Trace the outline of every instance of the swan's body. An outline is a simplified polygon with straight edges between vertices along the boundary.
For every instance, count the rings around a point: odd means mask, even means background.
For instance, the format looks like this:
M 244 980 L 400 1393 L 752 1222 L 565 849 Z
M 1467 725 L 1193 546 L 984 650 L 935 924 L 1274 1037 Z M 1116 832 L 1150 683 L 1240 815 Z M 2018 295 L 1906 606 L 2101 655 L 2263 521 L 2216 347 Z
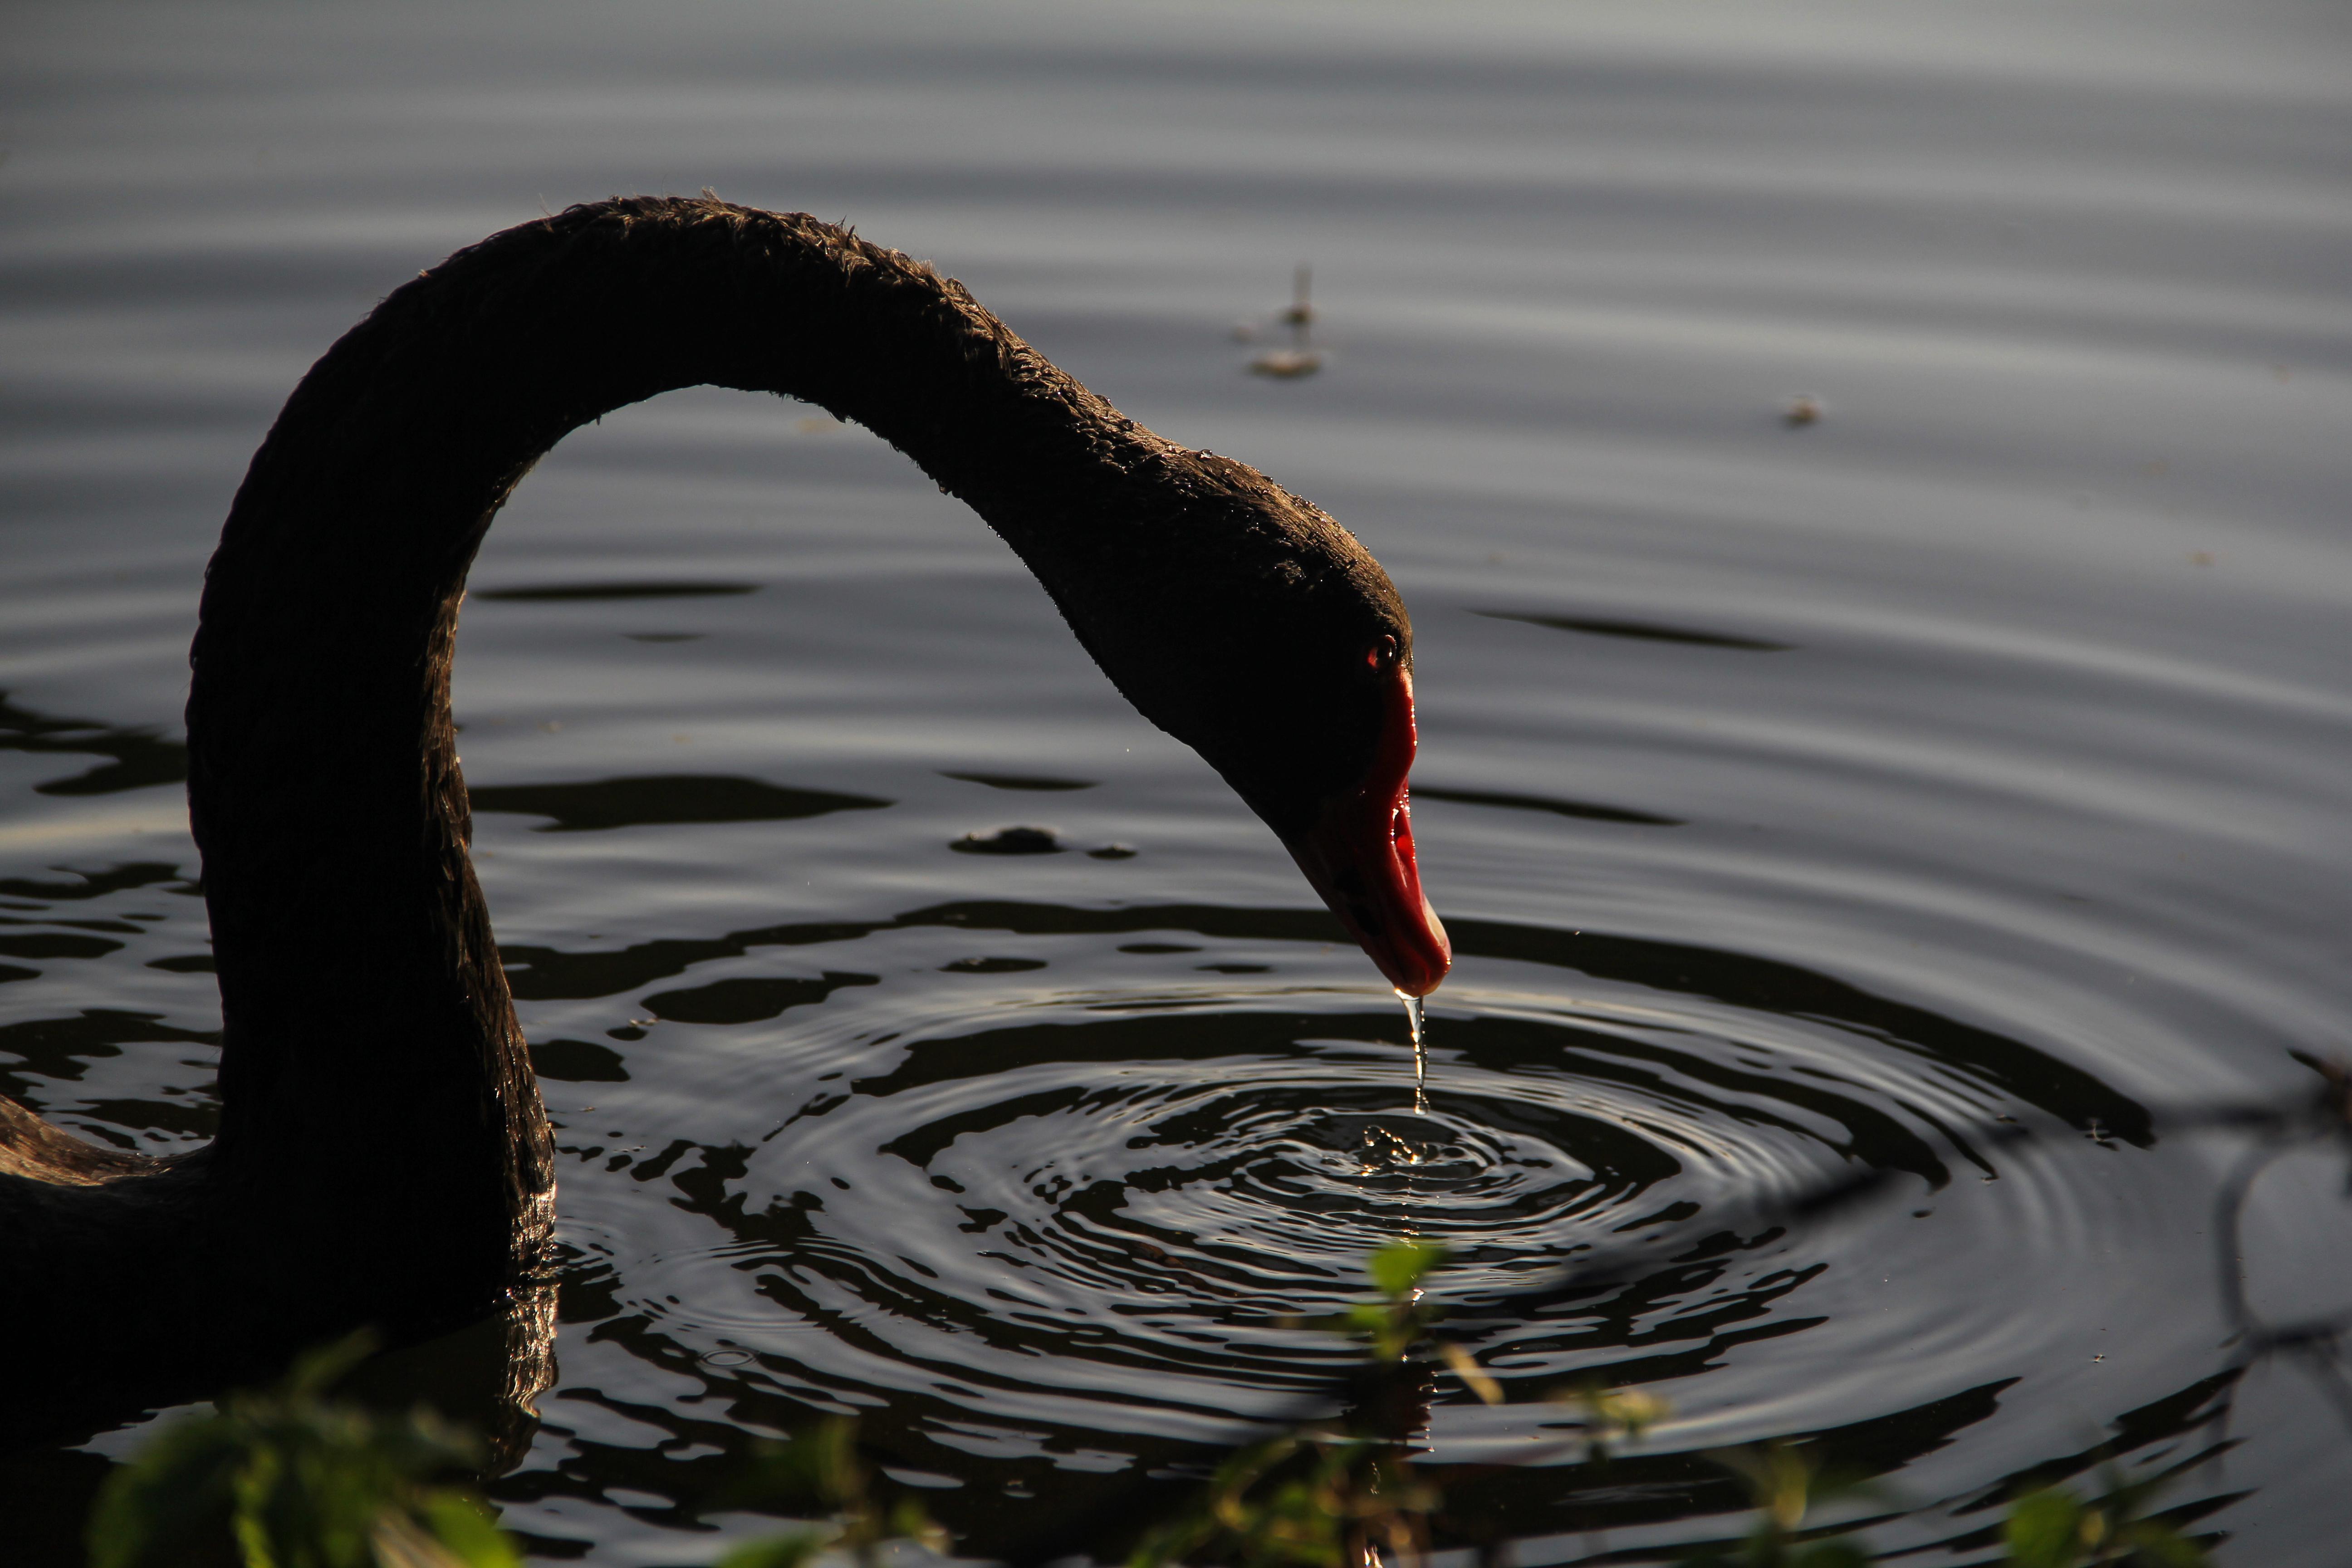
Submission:
M 211 918 L 224 1015 L 220 1135 L 201 1152 L 157 1162 L 88 1145 L 0 1097 L 0 1327 L 20 1400 L 110 1368 L 132 1379 L 174 1369 L 243 1366 L 363 1321 L 409 1333 L 477 1314 L 531 1272 L 548 1239 L 553 1191 L 551 1138 L 467 848 L 470 822 L 449 719 L 449 666 L 467 569 L 493 515 L 530 465 L 571 428 L 664 390 L 706 383 L 793 395 L 870 426 L 982 514 L 1034 571 L 1095 658 L 1143 713 L 1202 752 L 1275 829 L 1396 984 L 1422 993 L 1444 973 L 1444 940 L 1421 897 L 1401 807 L 1412 746 L 1410 623 L 1380 566 L 1335 522 L 1242 464 L 1169 444 L 1087 392 L 930 268 L 817 222 L 696 201 L 636 198 L 586 206 L 491 237 L 398 290 L 312 368 L 251 464 L 206 576 L 188 710 L 191 812 Z

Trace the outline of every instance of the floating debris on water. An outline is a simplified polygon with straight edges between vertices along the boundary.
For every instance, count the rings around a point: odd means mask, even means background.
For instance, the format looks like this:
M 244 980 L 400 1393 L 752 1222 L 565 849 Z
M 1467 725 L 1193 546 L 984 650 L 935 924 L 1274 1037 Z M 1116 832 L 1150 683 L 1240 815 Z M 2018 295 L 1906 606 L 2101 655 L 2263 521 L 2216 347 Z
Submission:
M 1282 314 L 1282 321 L 1290 326 L 1303 328 L 1310 325 L 1315 318 L 1315 311 L 1310 301 L 1311 279 L 1311 265 L 1301 262 L 1295 271 L 1294 301 Z
M 1247 367 L 1251 373 L 1278 379 L 1296 379 L 1316 373 L 1323 363 L 1323 355 L 1312 347 L 1308 330 L 1317 315 L 1310 300 L 1311 267 L 1303 262 L 1297 268 L 1293 302 L 1280 312 L 1276 321 L 1289 328 L 1292 341 L 1288 347 L 1272 349 L 1253 357 Z M 1235 341 L 1243 342 L 1255 342 L 1259 329 L 1252 323 L 1241 323 L 1234 331 Z
M 1320 353 L 1311 350 L 1291 348 L 1274 350 L 1256 356 L 1250 363 L 1249 369 L 1255 374 L 1278 378 L 1296 378 L 1312 374 L 1320 368 L 1322 362 Z

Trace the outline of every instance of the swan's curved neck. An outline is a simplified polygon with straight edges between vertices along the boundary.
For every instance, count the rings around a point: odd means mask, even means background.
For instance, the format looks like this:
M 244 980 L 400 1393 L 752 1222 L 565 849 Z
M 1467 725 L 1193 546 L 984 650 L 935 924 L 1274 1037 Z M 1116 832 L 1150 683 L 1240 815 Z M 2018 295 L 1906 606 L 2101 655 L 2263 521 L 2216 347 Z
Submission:
M 869 426 L 1003 531 L 1067 610 L 1096 578 L 1130 565 L 1096 517 L 1135 510 L 1138 483 L 1190 490 L 1200 465 L 1095 398 L 930 268 L 809 218 L 749 212 L 706 200 L 604 203 L 492 237 L 401 289 L 312 368 L 254 460 L 207 574 L 188 710 L 192 819 L 204 859 L 225 1016 L 219 1169 L 234 1178 L 317 1193 L 352 1226 L 416 1232 L 435 1249 L 503 1247 L 546 1221 L 552 1155 L 545 1122 L 467 849 L 470 823 L 449 714 L 449 675 L 457 611 L 469 563 L 495 512 L 528 468 L 566 432 L 613 409 L 668 389 L 703 383 L 790 394 Z

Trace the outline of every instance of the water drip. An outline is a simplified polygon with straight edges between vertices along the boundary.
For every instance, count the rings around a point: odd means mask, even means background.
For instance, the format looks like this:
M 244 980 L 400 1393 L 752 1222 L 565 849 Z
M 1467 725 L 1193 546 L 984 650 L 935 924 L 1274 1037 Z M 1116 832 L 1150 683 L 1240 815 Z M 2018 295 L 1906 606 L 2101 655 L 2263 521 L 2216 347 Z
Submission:
M 1414 1079 L 1414 1110 L 1417 1114 L 1429 1115 L 1430 1110 L 1426 1089 L 1425 1007 L 1423 998 L 1407 994 L 1400 990 L 1395 993 L 1405 1006 L 1413 1053 Z

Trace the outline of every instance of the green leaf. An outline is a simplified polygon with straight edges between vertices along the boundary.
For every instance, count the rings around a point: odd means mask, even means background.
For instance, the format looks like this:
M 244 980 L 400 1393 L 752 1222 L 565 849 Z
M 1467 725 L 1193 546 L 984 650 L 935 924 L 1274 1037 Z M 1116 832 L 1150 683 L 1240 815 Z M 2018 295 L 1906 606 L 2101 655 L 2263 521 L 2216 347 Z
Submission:
M 442 1480 L 468 1463 L 477 1448 L 471 1437 L 423 1411 L 391 1416 L 322 1397 L 371 1347 L 367 1338 L 356 1336 L 303 1357 L 277 1387 L 229 1395 L 214 1413 L 169 1426 L 107 1482 L 87 1537 L 95 1568 L 166 1568 L 227 1549 L 247 1568 L 516 1568 L 516 1554 L 478 1503 Z
M 934 1524 L 920 1499 L 911 1494 L 902 1494 L 888 1507 L 885 1530 L 887 1536 L 919 1542 L 928 1544 L 936 1540 L 944 1542 L 944 1533 Z
M 2053 1489 L 2032 1493 L 2013 1504 L 2003 1530 L 2011 1568 L 2073 1568 L 2080 1560 L 2083 1508 L 2072 1494 Z
M 1375 1251 L 1367 1261 L 1367 1273 L 1374 1286 L 1392 1299 L 1401 1300 L 1408 1296 L 1426 1275 L 1444 1262 L 1449 1250 L 1441 1244 L 1408 1239 L 1389 1244 Z
M 98 1497 L 88 1527 L 87 1542 L 91 1568 L 135 1568 L 165 1563 L 194 1539 L 218 1538 L 225 1526 L 241 1449 L 232 1432 L 217 1415 L 184 1417 L 166 1426 L 146 1445 L 132 1463 L 121 1467 L 109 1477 Z
M 854 1421 L 846 1417 L 832 1417 L 782 1443 L 762 1442 L 754 1447 L 745 1469 L 720 1489 L 714 1500 L 718 1506 L 813 1506 L 830 1512 L 861 1509 L 865 1504 L 866 1479 L 856 1455 Z
M 820 1531 L 805 1531 L 749 1542 L 733 1548 L 719 1559 L 714 1568 L 800 1568 L 821 1551 L 828 1539 Z
M 499 1529 L 482 1506 L 470 1498 L 450 1489 L 429 1495 L 416 1510 L 420 1521 L 435 1541 L 467 1568 L 520 1568 L 520 1561 L 509 1538 Z

